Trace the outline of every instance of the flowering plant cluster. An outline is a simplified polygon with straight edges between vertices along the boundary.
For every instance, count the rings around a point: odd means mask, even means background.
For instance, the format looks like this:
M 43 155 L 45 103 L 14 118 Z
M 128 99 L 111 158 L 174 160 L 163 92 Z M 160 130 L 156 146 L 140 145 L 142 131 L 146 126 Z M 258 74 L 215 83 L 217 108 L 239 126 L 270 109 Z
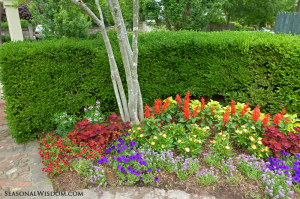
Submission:
M 197 170 L 196 179 L 197 177 L 197 181 L 200 185 L 201 184 L 207 185 L 215 182 L 219 179 L 218 173 L 216 172 L 214 167 L 211 167 L 208 169 Z
M 214 153 L 220 156 L 221 157 L 226 156 L 224 157 L 229 157 L 233 155 L 232 151 L 232 147 L 230 143 L 230 138 L 229 133 L 220 131 L 222 132 L 217 133 L 215 136 L 213 141 L 210 141 L 211 144 L 209 146 L 214 148 Z
M 81 120 L 81 118 L 76 116 L 75 114 L 71 115 L 69 115 L 65 112 L 61 112 L 63 113 L 54 114 L 53 118 L 51 119 L 57 127 L 56 131 L 54 132 L 62 136 L 66 136 L 68 133 L 68 132 L 73 130 L 74 128 L 74 124 Z
M 83 118 L 85 118 L 90 122 L 88 123 L 95 124 L 99 124 L 103 123 L 105 117 L 104 114 L 102 114 L 100 107 L 100 101 L 96 101 L 96 103 L 95 107 L 91 105 L 90 107 L 89 105 L 87 109 L 85 106 L 84 110 L 84 114 Z
M 58 174 L 67 169 L 70 164 L 70 159 L 75 158 L 79 158 L 84 157 L 87 159 L 93 159 L 100 156 L 100 153 L 103 151 L 99 148 L 96 148 L 96 150 L 91 149 L 86 143 L 81 143 L 79 144 L 67 138 L 60 138 L 58 139 L 56 135 L 52 136 L 51 134 L 47 134 L 45 138 L 41 141 L 41 145 L 39 149 L 39 156 L 43 159 L 42 163 L 46 164 L 46 168 L 43 168 L 43 171 L 48 173 L 48 177 L 53 175 Z
M 299 142 L 300 138 L 300 134 L 298 133 L 289 132 L 287 136 L 285 136 L 283 132 L 279 133 L 280 130 L 271 125 L 272 126 L 266 127 L 265 128 L 265 133 L 261 136 L 263 136 L 262 142 L 272 150 L 275 156 L 275 157 L 279 157 L 280 155 L 279 151 L 283 150 L 286 152 L 293 153 L 299 153 L 300 151 L 300 144 Z
M 73 140 L 76 140 L 77 143 L 84 142 L 88 144 L 91 148 L 95 149 L 98 147 L 105 148 L 105 144 L 117 138 L 128 129 L 132 126 L 129 126 L 129 122 L 124 123 L 121 125 L 116 122 L 121 118 L 114 113 L 106 118 L 109 123 L 107 126 L 104 124 L 98 125 L 100 124 L 90 124 L 85 118 L 80 122 L 76 123 L 75 125 L 77 128 L 72 131 L 69 132 L 69 136 L 68 137 Z

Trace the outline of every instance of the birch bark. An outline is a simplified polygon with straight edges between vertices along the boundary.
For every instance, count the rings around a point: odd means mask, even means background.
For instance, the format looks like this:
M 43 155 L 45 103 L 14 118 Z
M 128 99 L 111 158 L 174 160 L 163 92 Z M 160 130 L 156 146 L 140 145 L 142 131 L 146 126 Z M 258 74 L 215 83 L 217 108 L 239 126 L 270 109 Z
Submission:
M 71 0 L 74 4 L 78 6 L 86 12 L 94 21 L 100 28 L 100 31 L 103 37 L 107 51 L 109 59 L 110 66 L 111 72 L 111 76 L 115 94 L 120 112 L 121 118 L 124 122 L 126 121 L 130 121 L 130 117 L 128 109 L 126 97 L 123 88 L 122 82 L 120 78 L 119 72 L 117 67 L 113 53 L 107 33 L 105 29 L 102 12 L 100 6 L 98 6 L 99 4 L 98 0 L 96 0 L 96 3 L 98 7 L 100 16 L 101 19 L 98 19 L 94 13 L 85 5 L 83 1 L 77 0 Z M 119 92 L 120 92 L 122 102 L 122 104 L 120 99 Z

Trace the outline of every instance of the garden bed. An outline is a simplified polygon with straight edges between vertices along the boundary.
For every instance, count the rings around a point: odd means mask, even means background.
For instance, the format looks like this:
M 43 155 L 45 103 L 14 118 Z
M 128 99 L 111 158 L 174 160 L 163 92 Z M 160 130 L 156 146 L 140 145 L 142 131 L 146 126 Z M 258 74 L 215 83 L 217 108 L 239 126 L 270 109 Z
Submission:
M 116 114 L 109 115 L 105 121 L 101 116 L 100 106 L 96 109 L 92 106 L 85 110 L 87 116 L 79 122 L 76 121 L 75 129 L 68 131 L 67 138 L 63 135 L 53 135 L 58 132 L 62 133 L 75 123 L 75 115 L 70 120 L 65 113 L 57 130 L 46 134 L 41 139 L 40 154 L 46 166 L 45 170 L 52 180 L 54 191 L 72 191 L 84 188 L 91 188 L 101 193 L 109 186 L 123 186 L 156 187 L 167 190 L 174 189 L 185 191 L 192 194 L 210 195 L 221 198 L 300 198 L 299 188 L 300 164 L 298 129 L 290 128 L 296 125 L 297 119 L 285 114 L 284 110 L 272 117 L 268 114 L 260 113 L 258 105 L 252 112 L 247 104 L 236 104 L 233 100 L 228 107 L 222 107 L 215 101 L 205 104 L 204 99 L 190 102 L 188 93 L 183 101 L 176 96 L 176 101 L 171 98 L 166 99 L 163 106 L 161 100 L 155 100 L 154 108 L 145 107 L 145 118 L 140 125 L 131 126 L 127 123 L 123 123 Z M 100 149 L 105 145 L 105 150 Z M 96 115 L 98 119 L 92 118 Z

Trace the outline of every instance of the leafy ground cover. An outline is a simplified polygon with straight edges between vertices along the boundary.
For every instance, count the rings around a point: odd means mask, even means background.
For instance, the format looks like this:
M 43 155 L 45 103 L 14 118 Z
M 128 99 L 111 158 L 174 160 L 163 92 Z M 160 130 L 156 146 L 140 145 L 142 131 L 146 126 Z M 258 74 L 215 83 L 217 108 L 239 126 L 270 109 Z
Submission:
M 220 198 L 300 198 L 300 167 L 299 124 L 299 120 L 296 115 L 285 114 L 285 109 L 273 116 L 261 113 L 258 104 L 252 111 L 248 103 L 244 104 L 231 101 L 228 106 L 223 107 L 216 101 L 205 102 L 203 98 L 199 100 L 190 100 L 189 91 L 182 100 L 178 94 L 174 100 L 171 96 L 164 100 L 155 99 L 153 107 L 145 106 L 145 118 L 139 126 L 123 123 L 115 113 L 104 115 L 100 109 L 100 102 L 96 101 L 96 106 L 85 107 L 85 115 L 81 117 L 70 116 L 66 113 L 59 113 L 54 116 L 53 121 L 57 122 L 57 129 L 46 134 L 40 141 L 41 145 L 39 151 L 45 165 L 44 171 L 47 172 L 53 183 L 55 191 L 70 191 L 82 188 L 91 188 L 98 192 L 103 193 L 106 187 L 123 185 L 130 186 L 153 186 L 166 189 L 180 189 L 191 193 L 213 195 Z

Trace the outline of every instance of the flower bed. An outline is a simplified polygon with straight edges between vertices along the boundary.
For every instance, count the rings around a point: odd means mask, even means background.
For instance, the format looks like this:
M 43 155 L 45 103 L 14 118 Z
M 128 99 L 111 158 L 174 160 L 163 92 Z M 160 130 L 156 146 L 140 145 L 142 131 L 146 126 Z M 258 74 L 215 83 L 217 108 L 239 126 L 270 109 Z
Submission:
M 248 104 L 235 103 L 233 99 L 227 107 L 223 107 L 216 101 L 205 102 L 204 99 L 190 101 L 189 91 L 183 100 L 178 94 L 173 101 L 172 96 L 164 100 L 155 100 L 153 107 L 145 106 L 145 118 L 140 125 L 129 126 L 129 122 L 123 123 L 115 113 L 107 116 L 100 112 L 100 104 L 98 100 L 95 107 L 91 106 L 85 110 L 86 115 L 82 117 L 69 116 L 65 113 L 56 115 L 54 119 L 58 124 L 57 135 L 48 134 L 41 140 L 40 155 L 43 159 L 45 166 L 44 170 L 54 182 L 56 190 L 62 189 L 66 191 L 71 190 L 70 186 L 59 182 L 65 181 L 65 175 L 75 175 L 80 176 L 81 182 L 77 182 L 79 187 L 89 187 L 103 194 L 106 186 L 127 185 L 151 185 L 166 189 L 170 187 L 192 192 L 214 195 L 220 197 L 235 198 L 255 197 L 286 198 L 295 198 L 300 197 L 300 155 L 298 119 L 296 115 L 285 114 L 285 109 L 273 116 L 261 113 L 258 104 L 252 112 Z

